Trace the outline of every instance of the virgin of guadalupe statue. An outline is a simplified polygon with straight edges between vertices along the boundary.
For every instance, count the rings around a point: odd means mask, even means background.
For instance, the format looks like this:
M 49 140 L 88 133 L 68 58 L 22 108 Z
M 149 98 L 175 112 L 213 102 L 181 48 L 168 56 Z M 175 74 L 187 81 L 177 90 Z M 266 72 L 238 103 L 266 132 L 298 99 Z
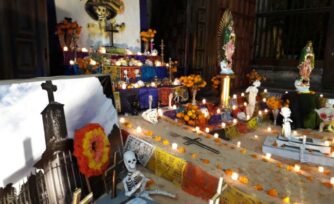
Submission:
M 300 78 L 295 81 L 295 85 L 298 91 L 301 92 L 309 92 L 310 82 L 310 77 L 311 73 L 314 68 L 315 57 L 314 55 L 313 46 L 311 41 L 308 41 L 306 45 L 302 50 L 300 58 L 298 67 L 300 76 Z
M 232 58 L 235 51 L 235 43 L 236 37 L 233 26 L 233 21 L 231 11 L 228 10 L 224 12 L 222 19 L 220 22 L 218 33 L 218 58 L 220 62 L 221 72 L 219 73 L 224 74 L 232 74 L 234 73 L 232 69 Z

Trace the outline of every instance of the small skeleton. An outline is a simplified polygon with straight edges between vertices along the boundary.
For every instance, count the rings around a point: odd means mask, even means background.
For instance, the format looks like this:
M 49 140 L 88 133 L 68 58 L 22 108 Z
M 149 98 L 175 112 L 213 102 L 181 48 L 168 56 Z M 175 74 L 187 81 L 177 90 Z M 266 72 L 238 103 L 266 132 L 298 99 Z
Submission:
M 149 179 L 144 176 L 136 167 L 137 160 L 135 156 L 135 153 L 131 151 L 128 151 L 124 153 L 124 163 L 128 171 L 128 172 L 127 176 L 123 179 L 123 183 L 125 191 L 125 195 L 129 197 L 133 196 L 134 195 L 138 198 L 144 198 L 150 200 L 154 200 L 149 196 L 152 195 L 161 195 L 166 196 L 171 198 L 175 198 L 177 197 L 173 194 L 163 191 L 158 190 L 154 190 L 146 191 L 145 189 L 146 185 L 149 180 Z M 134 202 L 130 200 L 128 203 L 132 203 Z

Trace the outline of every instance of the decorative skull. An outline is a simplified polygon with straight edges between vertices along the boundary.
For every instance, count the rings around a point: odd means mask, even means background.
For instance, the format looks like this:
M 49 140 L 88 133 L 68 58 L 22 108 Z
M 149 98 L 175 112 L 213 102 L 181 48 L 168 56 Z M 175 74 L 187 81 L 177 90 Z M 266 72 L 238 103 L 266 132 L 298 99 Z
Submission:
M 137 160 L 134 152 L 132 151 L 126 151 L 123 156 L 124 156 L 123 161 L 124 159 L 124 163 L 128 171 L 132 173 L 136 171 L 136 166 Z
M 97 15 L 99 20 L 106 20 L 106 19 L 109 14 L 109 12 L 105 6 L 102 6 L 100 5 L 95 7 L 95 11 Z

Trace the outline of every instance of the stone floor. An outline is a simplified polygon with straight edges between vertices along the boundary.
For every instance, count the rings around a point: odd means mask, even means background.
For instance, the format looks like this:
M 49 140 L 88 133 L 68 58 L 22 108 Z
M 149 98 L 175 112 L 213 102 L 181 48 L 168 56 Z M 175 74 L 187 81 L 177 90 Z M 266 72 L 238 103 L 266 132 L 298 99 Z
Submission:
M 272 133 L 267 132 L 267 128 L 271 124 L 262 124 L 256 131 L 243 135 L 228 142 L 217 143 L 211 138 L 207 138 L 203 135 L 199 135 L 183 126 L 173 125 L 165 120 L 161 120 L 158 124 L 153 125 L 143 120 L 138 116 L 134 117 L 125 117 L 134 127 L 127 130 L 135 135 L 134 129 L 138 126 L 141 126 L 143 130 L 150 130 L 164 139 L 168 139 L 170 143 L 175 142 L 182 146 L 184 141 L 182 138 L 172 137 L 170 132 L 175 132 L 182 136 L 195 137 L 201 137 L 204 144 L 208 145 L 222 152 L 218 155 L 193 145 L 183 147 L 187 148 L 185 153 L 179 153 L 172 150 L 170 146 L 163 145 L 152 138 L 142 135 L 138 135 L 143 139 L 150 143 L 159 147 L 173 154 L 197 165 L 214 176 L 218 177 L 224 174 L 222 169 L 230 169 L 244 176 L 248 177 L 249 183 L 245 185 L 237 181 L 233 181 L 230 177 L 225 176 L 226 181 L 231 185 L 249 194 L 258 198 L 265 203 L 281 203 L 283 197 L 289 197 L 290 201 L 304 204 L 313 203 L 334 203 L 333 188 L 325 186 L 323 182 L 329 181 L 330 177 L 334 176 L 334 169 L 325 167 L 325 173 L 318 173 L 318 167 L 313 165 L 301 164 L 301 172 L 297 173 L 288 165 L 293 165 L 298 162 L 281 158 L 271 157 L 273 159 L 265 160 L 261 149 L 264 138 L 269 135 L 275 136 L 280 131 L 280 127 L 272 127 Z M 328 138 L 333 137 L 333 133 L 322 133 L 320 134 L 315 131 L 305 130 L 297 130 L 309 134 L 319 138 Z M 270 189 L 275 189 L 278 193 L 277 197 L 269 196 L 266 192 Z M 259 191 L 254 188 L 255 185 L 261 185 L 265 190 Z M 187 201 L 178 200 L 172 203 L 187 203 Z M 237 148 L 235 144 L 239 141 L 241 142 L 241 148 Z M 160 203 L 170 203 L 170 201 L 161 200 Z M 203 159 L 209 160 L 209 163 L 203 163 Z M 192 157 L 193 153 L 199 155 L 196 158 Z M 190 202 L 197 199 L 188 198 Z M 253 135 L 258 135 L 257 140 Z M 181 196 L 186 197 L 191 195 Z

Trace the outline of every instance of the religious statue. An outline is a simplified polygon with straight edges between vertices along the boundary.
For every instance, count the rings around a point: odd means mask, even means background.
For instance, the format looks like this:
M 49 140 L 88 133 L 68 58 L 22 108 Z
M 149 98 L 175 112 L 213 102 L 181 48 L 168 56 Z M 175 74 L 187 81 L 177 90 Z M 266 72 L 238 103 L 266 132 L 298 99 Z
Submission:
M 298 67 L 300 76 L 300 78 L 295 81 L 295 86 L 298 92 L 309 92 L 310 82 L 310 75 L 312 71 L 314 68 L 315 57 L 314 55 L 312 43 L 310 40 L 302 50 Z
M 228 10 L 224 12 L 222 19 L 219 26 L 218 41 L 219 47 L 218 54 L 218 58 L 220 62 L 220 66 L 221 70 L 220 74 L 232 74 L 234 73 L 232 69 L 232 58 L 235 51 L 235 43 L 236 37 L 233 26 L 233 21 L 231 11 Z
M 282 134 L 285 137 L 289 139 L 291 136 L 291 124 L 289 123 L 294 122 L 290 119 L 291 113 L 291 112 L 290 108 L 286 107 L 282 107 L 284 108 L 281 108 L 281 112 L 280 113 L 283 117 Z
M 154 200 L 149 196 L 154 195 L 160 195 L 172 198 L 176 198 L 176 195 L 164 191 L 156 190 L 146 190 L 146 185 L 149 180 L 149 179 L 144 176 L 137 168 L 136 166 L 137 160 L 135 153 L 132 151 L 126 151 L 124 154 L 124 163 L 126 168 L 128 172 L 127 176 L 123 179 L 123 183 L 125 191 L 125 195 L 128 197 L 135 196 L 135 198 L 127 202 L 128 203 L 147 203 L 146 200 Z
M 249 93 L 248 98 L 248 103 L 246 109 L 246 114 L 249 118 L 252 117 L 254 112 L 256 103 L 256 99 L 258 92 L 258 87 L 260 87 L 261 83 L 261 82 L 257 80 L 253 82 L 253 85 L 248 87 L 245 92 L 248 93 Z

